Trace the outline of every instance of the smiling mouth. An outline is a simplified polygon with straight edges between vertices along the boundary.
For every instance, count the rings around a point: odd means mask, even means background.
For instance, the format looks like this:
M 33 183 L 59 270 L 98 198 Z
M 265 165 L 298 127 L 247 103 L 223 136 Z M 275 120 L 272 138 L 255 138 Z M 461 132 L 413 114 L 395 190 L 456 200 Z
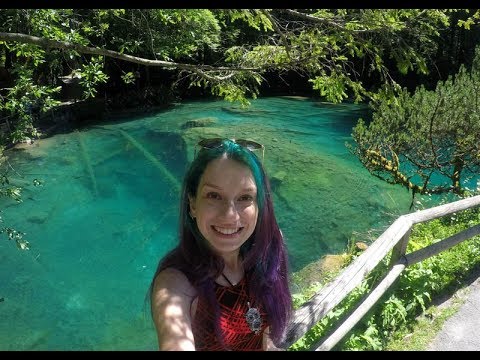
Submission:
M 233 235 L 239 233 L 244 227 L 229 228 L 225 228 L 214 226 L 212 226 L 212 229 L 217 232 L 223 235 Z

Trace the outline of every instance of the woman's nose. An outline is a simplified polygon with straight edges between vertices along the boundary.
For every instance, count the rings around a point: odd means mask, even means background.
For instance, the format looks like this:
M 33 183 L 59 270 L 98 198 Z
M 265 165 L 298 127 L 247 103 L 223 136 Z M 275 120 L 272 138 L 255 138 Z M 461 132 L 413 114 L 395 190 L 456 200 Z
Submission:
M 225 217 L 237 217 L 238 215 L 238 211 L 236 207 L 235 201 L 231 200 L 229 201 L 224 201 L 222 211 Z

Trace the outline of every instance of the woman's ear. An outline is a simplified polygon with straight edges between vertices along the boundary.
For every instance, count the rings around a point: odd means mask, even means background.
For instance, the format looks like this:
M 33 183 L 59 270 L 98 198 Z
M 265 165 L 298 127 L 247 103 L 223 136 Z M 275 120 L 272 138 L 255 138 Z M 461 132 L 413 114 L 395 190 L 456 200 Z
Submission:
M 189 206 L 190 210 L 189 212 L 192 219 L 196 217 L 195 199 L 195 198 L 189 195 L 188 198 L 189 202 Z

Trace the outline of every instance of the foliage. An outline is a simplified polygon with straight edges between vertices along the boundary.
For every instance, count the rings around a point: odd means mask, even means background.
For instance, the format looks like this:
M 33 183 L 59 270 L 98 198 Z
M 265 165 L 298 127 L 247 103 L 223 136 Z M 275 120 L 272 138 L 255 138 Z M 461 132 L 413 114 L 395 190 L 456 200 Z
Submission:
M 108 77 L 102 70 L 102 58 L 92 58 L 92 62 L 87 64 L 83 65 L 82 70 L 78 72 L 80 79 L 80 83 L 84 88 L 84 99 L 93 98 L 97 93 L 97 84 L 104 83 L 108 81 Z M 129 80 L 128 75 L 126 78 L 127 82 Z
M 140 22 L 142 17 L 148 19 L 145 24 L 149 30 L 151 38 L 150 40 L 155 54 L 159 55 L 165 60 L 173 60 L 186 58 L 193 59 L 197 59 L 203 56 L 204 49 L 210 49 L 214 50 L 220 46 L 221 29 L 217 19 L 210 9 L 154 9 L 150 10 L 145 10 L 138 14 L 138 21 Z M 145 38 L 145 34 L 138 34 Z
M 458 25 L 459 27 L 463 27 L 468 30 L 479 21 L 480 17 L 480 10 L 477 9 L 473 14 L 473 15 L 469 17 L 465 20 L 459 20 Z M 467 12 L 468 14 L 468 9 Z
M 383 101 L 372 104 L 373 120 L 367 124 L 362 118 L 354 128 L 352 136 L 356 144 L 350 148 L 368 170 L 374 175 L 392 184 L 400 184 L 415 193 L 426 194 L 438 194 L 450 192 L 464 196 L 470 190 L 467 186 L 468 182 L 480 173 L 480 104 L 479 100 L 480 88 L 480 46 L 476 51 L 476 55 L 470 71 L 462 65 L 456 75 L 438 83 L 435 91 L 430 91 L 421 86 L 411 95 L 405 88 L 392 103 Z
M 47 111 L 56 105 L 60 102 L 54 99 L 54 94 L 59 93 L 60 87 L 53 88 L 51 87 L 38 85 L 33 82 L 31 76 L 32 72 L 31 69 L 18 67 L 14 70 L 18 75 L 18 81 L 7 93 L 4 97 L 0 97 L 0 112 L 3 112 L 10 121 L 11 132 L 7 141 L 14 143 L 20 142 L 28 138 L 33 139 L 38 137 L 38 132 L 34 125 L 34 120 L 36 116 Z

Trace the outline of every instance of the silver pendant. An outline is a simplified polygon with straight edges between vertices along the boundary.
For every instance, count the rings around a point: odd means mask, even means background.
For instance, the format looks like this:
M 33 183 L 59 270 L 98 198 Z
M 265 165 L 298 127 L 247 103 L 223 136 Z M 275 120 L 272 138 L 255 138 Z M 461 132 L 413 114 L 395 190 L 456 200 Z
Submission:
M 246 321 L 251 331 L 257 334 L 261 331 L 262 321 L 260 313 L 258 309 L 254 307 L 250 307 L 250 302 L 246 302 L 249 308 L 246 313 L 245 316 Z

